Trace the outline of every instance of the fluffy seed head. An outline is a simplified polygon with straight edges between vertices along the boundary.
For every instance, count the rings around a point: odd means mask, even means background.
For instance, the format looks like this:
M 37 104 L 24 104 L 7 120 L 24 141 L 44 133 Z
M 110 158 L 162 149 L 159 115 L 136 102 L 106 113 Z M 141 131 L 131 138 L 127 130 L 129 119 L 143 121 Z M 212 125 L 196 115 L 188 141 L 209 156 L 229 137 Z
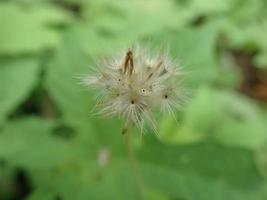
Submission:
M 159 110 L 162 112 L 167 112 L 174 115 L 174 108 L 180 105 L 183 94 L 183 88 L 178 87 L 177 80 L 179 81 L 181 76 L 180 67 L 176 65 L 171 61 L 166 52 L 161 52 L 155 55 L 149 54 L 147 49 L 139 47 L 134 47 L 136 48 L 129 49 L 118 56 L 104 59 L 99 62 L 96 74 L 85 76 L 82 80 L 86 86 L 97 89 L 101 96 L 100 100 L 96 103 L 99 109 L 98 113 L 107 116 L 119 116 L 125 120 L 127 124 L 130 123 L 136 125 L 142 129 L 145 122 L 147 122 L 154 131 L 157 132 L 157 124 L 153 115 L 153 111 Z

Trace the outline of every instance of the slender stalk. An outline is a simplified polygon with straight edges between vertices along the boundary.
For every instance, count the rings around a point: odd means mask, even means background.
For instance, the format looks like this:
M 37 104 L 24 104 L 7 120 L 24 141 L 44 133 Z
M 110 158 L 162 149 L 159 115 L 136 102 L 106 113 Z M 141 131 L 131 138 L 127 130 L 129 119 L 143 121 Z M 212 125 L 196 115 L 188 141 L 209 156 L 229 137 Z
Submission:
M 125 143 L 127 150 L 128 157 L 130 166 L 132 169 L 135 181 L 136 187 L 139 193 L 140 197 L 140 199 L 144 199 L 145 195 L 144 183 L 141 175 L 139 171 L 138 163 L 135 156 L 133 147 L 132 142 L 132 136 L 131 127 L 132 127 L 130 123 L 129 122 L 123 131 L 123 135 L 125 136 Z

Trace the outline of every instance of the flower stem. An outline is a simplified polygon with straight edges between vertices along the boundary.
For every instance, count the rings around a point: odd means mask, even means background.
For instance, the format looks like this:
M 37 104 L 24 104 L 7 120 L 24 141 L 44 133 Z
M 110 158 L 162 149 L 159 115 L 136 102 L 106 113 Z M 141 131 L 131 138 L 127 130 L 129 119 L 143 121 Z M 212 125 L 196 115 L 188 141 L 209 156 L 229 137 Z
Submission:
M 127 153 L 129 161 L 130 166 L 132 169 L 135 181 L 136 187 L 140 196 L 140 199 L 144 199 L 145 195 L 144 183 L 141 175 L 139 171 L 138 163 L 135 156 L 133 147 L 132 142 L 132 136 L 131 127 L 132 127 L 130 123 L 128 123 L 126 127 L 123 131 L 123 133 L 125 137 L 125 144 L 127 149 Z

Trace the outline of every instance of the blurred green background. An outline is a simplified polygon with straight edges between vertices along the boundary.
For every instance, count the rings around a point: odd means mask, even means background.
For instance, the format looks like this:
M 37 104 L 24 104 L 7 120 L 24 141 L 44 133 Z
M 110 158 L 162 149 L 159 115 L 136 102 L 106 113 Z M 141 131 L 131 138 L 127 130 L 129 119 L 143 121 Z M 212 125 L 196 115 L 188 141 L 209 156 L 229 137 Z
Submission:
M 172 117 L 166 116 L 159 118 L 160 129 L 159 138 L 150 131 L 140 140 L 139 131 L 135 130 L 134 146 L 139 162 L 139 166 L 145 185 L 146 199 L 153 200 L 267 200 L 267 56 L 267 0 L 261 0 L 68 0 L 0 0 L 0 200 L 82 200 L 86 199 L 101 200 L 134 200 L 139 198 L 134 184 L 134 180 L 128 161 L 121 132 L 123 121 L 118 119 L 104 119 L 89 114 L 95 103 L 96 94 L 87 90 L 79 84 L 78 77 L 87 73 L 99 57 L 110 55 L 137 42 L 154 48 L 169 47 L 171 56 L 181 63 L 185 72 L 184 85 L 191 92 L 190 99 L 181 111 L 177 112 L 178 124 Z

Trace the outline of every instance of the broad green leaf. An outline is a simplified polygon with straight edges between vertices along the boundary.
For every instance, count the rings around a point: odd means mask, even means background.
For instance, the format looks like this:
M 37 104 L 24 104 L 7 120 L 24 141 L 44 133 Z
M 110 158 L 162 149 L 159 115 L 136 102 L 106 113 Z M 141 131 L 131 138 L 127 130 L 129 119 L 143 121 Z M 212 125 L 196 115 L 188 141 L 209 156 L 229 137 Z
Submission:
M 28 96 L 33 89 L 37 84 L 40 71 L 39 66 L 39 62 L 37 58 L 15 58 L 11 59 L 4 59 L 0 60 L 0 124 L 6 119 L 9 114 L 17 108 Z
M 9 55 L 18 54 L 33 53 L 48 49 L 53 49 L 59 45 L 60 41 L 60 37 L 59 33 L 55 29 L 50 26 L 57 25 L 66 24 L 67 20 L 66 14 L 62 11 L 58 9 L 52 7 L 40 6 L 34 6 L 24 7 L 14 3 L 0 3 L 0 36 L 1 34 L 0 43 L 0 55 Z
M 246 190 L 252 190 L 261 185 L 263 179 L 258 170 L 254 161 L 254 154 L 249 150 L 237 147 L 226 147 L 219 144 L 215 144 L 211 142 L 204 142 L 187 145 L 172 145 L 160 144 L 154 141 L 146 143 L 138 152 L 139 159 L 144 163 L 151 164 L 156 167 L 160 167 L 171 170 L 179 171 L 181 170 L 185 173 L 193 175 L 197 175 L 207 180 L 211 180 L 234 187 Z
M 163 46 L 169 47 L 169 52 L 175 61 L 183 67 L 185 83 L 189 89 L 198 88 L 193 93 L 192 98 L 177 115 L 178 123 L 171 117 L 163 116 L 158 140 L 153 134 L 147 134 L 140 140 L 138 131 L 134 130 L 134 147 L 138 154 L 139 167 L 145 186 L 145 200 L 210 200 L 265 200 L 267 187 L 265 173 L 266 165 L 265 152 L 261 151 L 262 170 L 255 161 L 255 151 L 262 147 L 267 140 L 266 119 L 256 102 L 232 91 L 239 83 L 241 77 L 232 62 L 225 54 L 231 53 L 228 48 L 237 48 L 243 50 L 259 50 L 254 59 L 258 66 L 264 67 L 266 63 L 265 53 L 266 47 L 265 36 L 266 2 L 262 0 L 181 0 L 167 1 L 155 0 L 142 1 L 121 0 L 117 1 L 101 0 L 97 1 L 69 0 L 55 1 L 45 0 L 25 0 L 11 3 L 0 3 L 0 55 L 7 55 L 39 53 L 46 49 L 53 50 L 53 54 L 41 63 L 43 67 L 41 72 L 38 59 L 23 57 L 10 57 L 0 61 L 0 187 L 4 184 L 14 184 L 12 178 L 13 168 L 21 167 L 28 173 L 33 189 L 27 199 L 31 200 L 114 199 L 140 199 L 134 180 L 133 173 L 129 165 L 122 135 L 123 119 L 104 119 L 91 113 L 98 96 L 97 91 L 89 91 L 80 84 L 80 78 L 94 69 L 96 60 L 100 57 L 112 54 L 130 47 L 139 40 L 158 50 Z M 27 117 L 21 112 L 19 120 L 13 112 L 30 94 L 43 74 L 45 81 L 44 88 L 48 93 L 54 115 L 47 119 L 37 117 Z M 77 8 L 80 12 L 68 29 L 61 29 L 68 23 L 69 19 L 65 12 L 74 13 Z M 218 47 L 218 40 L 222 34 L 230 40 Z M 8 170 L 2 170 L 1 164 L 3 160 L 8 164 Z M 203 17 L 203 23 L 192 23 Z M 68 137 L 68 130 L 73 134 Z M 13 118 L 7 119 L 11 113 Z
M 239 25 L 238 23 L 224 20 L 224 23 L 222 23 L 222 32 L 226 33 L 227 36 L 230 41 L 230 46 L 234 48 L 236 48 L 248 50 L 253 50 L 258 49 L 259 51 L 255 56 L 255 60 L 254 60 L 257 67 L 265 68 L 263 67 L 265 67 L 267 63 L 266 58 L 267 46 L 264 33 L 266 32 L 267 23 L 265 19 L 261 19 L 263 20 L 256 20 L 252 22 L 245 24 L 243 24 Z
M 267 4 L 262 0 L 257 0 L 253 1 L 247 0 L 243 1 L 237 0 L 231 1 L 231 9 L 227 12 L 230 14 L 224 14 L 217 18 L 212 19 L 212 22 L 214 19 L 214 23 L 220 23 L 221 28 L 221 32 L 229 39 L 229 45 L 234 48 L 237 48 L 246 50 L 254 50 L 252 51 L 259 50 L 255 57 L 255 64 L 259 67 L 265 67 L 267 62 L 265 58 L 266 52 L 267 47 L 265 38 L 266 22 L 266 12 Z
M 59 176 L 55 178 L 46 184 L 44 184 L 39 188 L 31 194 L 29 198 L 26 199 L 31 200 L 45 200 L 64 199 L 68 200 L 75 199 L 79 200 L 88 199 L 104 199 L 99 197 L 102 197 L 106 195 L 102 193 L 98 193 L 98 192 L 93 190 L 88 182 L 84 182 L 77 177 L 78 176 L 68 175 L 68 174 L 64 176 Z
M 231 145 L 242 146 L 247 148 L 256 149 L 263 145 L 267 138 L 267 127 L 265 122 L 260 111 L 257 107 L 252 101 L 248 100 L 244 97 L 232 93 L 224 92 L 221 95 L 221 99 L 223 99 L 223 109 L 221 112 L 222 117 L 220 125 L 218 123 L 218 128 L 215 132 L 215 136 L 216 140 L 225 144 Z
M 206 139 L 206 135 L 196 130 L 192 127 L 182 123 L 182 122 L 176 120 L 171 116 L 166 116 L 168 117 L 163 117 L 163 118 L 160 123 L 160 129 L 159 138 L 162 142 L 166 143 L 175 144 L 189 144 L 205 140 Z
M 13 168 L 8 165 L 5 161 L 1 160 L 0 167 L 0 195 L 2 199 L 10 199 L 12 196 L 12 178 L 14 174 L 14 172 Z
M 267 177 L 267 141 L 265 141 L 265 145 L 264 143 L 260 148 L 259 147 L 255 153 L 255 155 L 257 166 L 259 170 L 263 176 Z
M 46 82 L 48 92 L 62 114 L 63 120 L 68 124 L 75 128 L 78 132 L 77 137 L 81 139 L 83 143 L 88 143 L 94 146 L 94 148 L 88 146 L 88 148 L 95 149 L 100 146 L 111 146 L 117 149 L 121 149 L 121 131 L 124 124 L 116 119 L 104 119 L 92 113 L 96 103 L 98 95 L 98 91 L 91 91 L 80 84 L 81 82 L 80 78 L 91 72 L 90 69 L 96 67 L 92 60 L 87 57 L 81 45 L 80 31 L 74 30 L 67 32 L 64 36 L 64 43 L 49 64 L 47 73 Z M 76 34 L 77 38 L 72 36 Z M 90 43 L 88 43 L 88 44 L 90 48 Z
M 265 124 L 261 113 L 253 102 L 246 99 L 246 98 L 231 92 L 225 91 L 218 91 L 203 87 L 205 88 L 200 89 L 196 95 L 185 109 L 183 118 L 179 124 L 172 120 L 168 122 L 166 118 L 162 123 L 163 128 L 161 140 L 170 143 L 190 143 L 208 139 L 208 138 L 213 139 L 223 144 L 235 146 L 240 146 L 251 149 L 258 149 L 267 139 L 267 127 Z
M 196 200 L 194 199 L 203 200 L 211 199 L 216 200 L 226 200 L 224 199 L 237 200 L 241 199 L 252 200 L 256 199 L 259 200 L 263 200 L 264 198 L 262 193 L 265 190 L 260 187 L 256 189 L 250 190 L 240 190 L 234 187 L 223 182 L 219 179 L 216 180 L 212 179 L 206 179 L 202 177 L 195 174 L 188 173 L 182 170 L 173 170 L 170 168 L 162 168 L 159 166 L 150 166 L 145 169 L 146 174 L 143 176 L 147 178 L 147 184 L 155 190 L 157 189 L 171 199 L 175 199 L 176 198 L 181 199 Z
M 168 31 L 177 27 L 182 27 L 192 15 L 187 10 L 177 9 L 170 0 L 165 2 L 157 0 L 150 0 L 146 2 L 126 1 L 114 1 L 114 2 L 103 0 L 86 4 L 84 16 L 87 23 L 85 27 L 83 23 L 77 28 L 76 32 L 79 31 L 79 36 L 83 51 L 94 57 L 99 54 L 102 55 L 104 51 L 112 55 L 118 49 L 126 49 L 136 44 L 143 38 L 151 38 L 151 36 L 163 30 Z M 165 39 L 163 38 L 158 45 L 161 46 L 165 44 Z M 142 21 L 142 23 L 138 22 Z
M 122 0 L 116 1 L 108 1 L 104 0 L 98 1 L 92 4 L 88 4 L 88 8 L 85 13 L 85 17 L 90 19 L 93 18 L 91 25 L 98 30 L 100 34 L 103 33 L 103 34 L 107 33 L 107 35 L 119 37 L 124 40 L 128 38 L 132 40 L 138 39 L 141 36 L 163 30 L 183 25 L 192 14 L 182 9 L 177 9 L 172 1 L 149 0 L 145 2 L 137 1 L 126 1 Z
M 206 179 L 198 175 L 192 174 L 182 170 L 175 169 L 175 167 L 166 167 L 159 165 L 158 166 L 151 164 L 141 164 L 140 168 L 143 176 L 146 192 L 144 200 L 150 200 L 152 196 L 152 191 L 155 191 L 153 199 L 174 199 L 178 198 L 192 200 L 198 199 L 201 200 L 205 200 L 211 198 L 215 200 L 222 200 L 226 199 L 235 200 L 243 199 L 248 200 L 264 200 L 261 196 L 261 187 L 257 187 L 252 189 L 242 190 L 231 186 L 220 180 L 210 179 Z M 130 169 L 124 162 L 119 162 L 110 166 L 94 175 L 98 177 L 97 179 L 92 179 L 95 176 L 80 178 L 74 174 L 59 177 L 37 189 L 28 200 L 45 199 L 49 200 L 57 197 L 65 199 L 112 199 L 139 199 L 138 192 L 135 188 L 134 182 L 134 178 Z
M 231 5 L 230 2 L 232 1 L 228 0 L 221 1 L 219 0 L 212 0 L 214 1 L 208 0 L 192 0 L 190 3 L 190 7 L 193 11 L 194 13 L 199 14 L 209 15 L 217 13 L 219 13 L 223 12 L 228 11 Z
M 231 9 L 228 16 L 226 17 L 230 17 L 230 20 L 233 20 L 239 23 L 244 24 L 244 26 L 248 23 L 250 23 L 254 21 L 256 22 L 259 18 L 261 16 L 265 13 L 266 5 L 264 5 L 264 0 L 252 0 L 254 1 L 248 0 L 234 0 L 228 3 L 231 7 Z
M 74 155 L 78 155 L 74 143 L 72 147 L 71 142 L 67 142 L 60 138 L 59 138 L 52 134 L 52 123 L 38 118 L 32 117 L 30 118 L 25 118 L 8 123 L 0 134 L 0 158 L 5 160 L 8 163 L 14 166 L 18 166 L 33 170 L 37 169 L 54 168 L 63 163 L 75 158 Z
M 231 89 L 235 89 L 237 85 L 239 85 L 241 82 L 242 78 L 242 74 L 238 67 L 235 63 L 234 60 L 234 59 L 230 53 L 228 53 L 224 52 L 226 53 L 222 53 L 219 59 L 219 67 L 216 79 L 216 85 L 218 85 L 221 87 L 223 87 Z
M 255 37 L 256 38 L 258 42 L 257 44 L 259 45 L 260 51 L 259 55 L 256 56 L 256 63 L 261 67 L 265 67 L 266 69 L 267 63 L 267 43 L 266 39 L 265 34 L 267 31 L 267 19 L 265 19 L 265 21 L 259 23 L 256 27 L 251 27 L 254 28 L 256 30 Z
M 166 33 L 162 32 L 157 34 L 153 37 L 153 42 L 152 46 L 158 49 L 160 45 L 164 45 L 164 41 L 170 49 L 170 53 L 177 65 L 181 67 L 184 74 L 182 82 L 183 81 L 192 88 L 197 88 L 202 85 L 211 83 L 215 79 L 217 71 L 217 65 L 216 56 L 214 50 L 215 50 L 217 29 L 209 25 L 202 27 L 198 29 L 190 28 L 183 28 L 178 31 Z

